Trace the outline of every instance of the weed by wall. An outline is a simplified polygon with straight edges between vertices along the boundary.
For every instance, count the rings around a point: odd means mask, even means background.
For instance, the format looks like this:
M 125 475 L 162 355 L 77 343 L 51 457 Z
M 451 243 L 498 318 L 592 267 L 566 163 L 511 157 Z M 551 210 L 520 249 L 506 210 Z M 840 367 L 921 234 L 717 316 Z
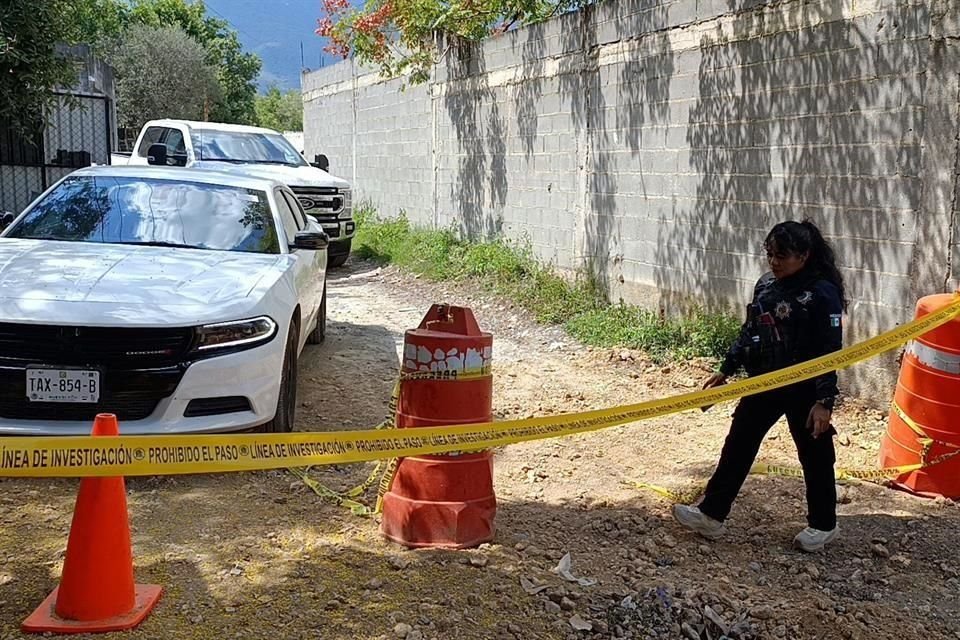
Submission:
M 721 358 L 739 331 L 740 320 L 727 314 L 698 310 L 679 318 L 661 317 L 658 313 L 630 305 L 609 303 L 597 282 L 587 274 L 580 274 L 572 280 L 562 277 L 549 266 L 537 261 L 528 247 L 501 241 L 473 243 L 460 240 L 453 231 L 413 227 L 406 218 L 382 219 L 368 206 L 357 211 L 358 229 L 353 252 L 360 257 L 395 265 L 433 280 L 472 280 L 494 293 L 509 298 L 534 314 L 538 322 L 563 326 L 570 334 L 585 344 L 601 347 L 624 347 L 644 350 L 656 361 L 704 357 Z

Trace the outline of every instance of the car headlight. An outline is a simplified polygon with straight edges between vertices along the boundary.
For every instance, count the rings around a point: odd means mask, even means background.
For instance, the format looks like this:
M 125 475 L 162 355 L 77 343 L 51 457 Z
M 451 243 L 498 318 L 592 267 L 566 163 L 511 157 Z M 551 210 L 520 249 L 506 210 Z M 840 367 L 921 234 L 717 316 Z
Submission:
M 352 190 L 348 189 L 341 189 L 340 192 L 343 198 L 343 208 L 338 217 L 342 219 L 351 218 L 352 216 Z
M 196 329 L 197 336 L 194 351 L 203 355 L 211 355 L 225 351 L 235 351 L 254 347 L 272 340 L 277 332 L 277 323 L 267 316 L 262 316 L 251 319 L 204 325 Z

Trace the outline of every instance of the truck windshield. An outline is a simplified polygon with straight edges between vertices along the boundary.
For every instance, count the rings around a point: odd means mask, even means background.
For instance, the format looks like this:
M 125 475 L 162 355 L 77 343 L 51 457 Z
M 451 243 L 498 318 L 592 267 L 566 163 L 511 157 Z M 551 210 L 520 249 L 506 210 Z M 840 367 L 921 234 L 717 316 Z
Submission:
M 5 232 L 4 237 L 116 244 L 130 244 L 275 254 L 280 252 L 277 231 L 265 191 L 215 184 L 123 176 L 78 176 L 66 179 L 41 200 L 19 221 Z
M 304 166 L 308 164 L 300 154 L 282 135 L 254 132 L 243 132 L 208 130 L 194 130 L 190 136 L 198 159 L 205 161 L 220 161 L 256 164 L 280 164 L 292 166 Z

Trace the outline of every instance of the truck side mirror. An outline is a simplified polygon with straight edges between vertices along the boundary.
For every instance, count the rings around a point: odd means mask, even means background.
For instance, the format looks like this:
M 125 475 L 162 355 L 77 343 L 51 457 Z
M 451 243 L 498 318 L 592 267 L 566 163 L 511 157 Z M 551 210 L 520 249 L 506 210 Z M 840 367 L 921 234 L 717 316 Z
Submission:
M 149 165 L 154 165 L 167 166 L 167 148 L 164 144 L 158 143 L 150 144 L 148 151 L 147 160 Z
M 0 233 L 12 224 L 16 218 L 15 214 L 11 212 L 5 211 L 0 216 Z
M 323 154 L 316 154 L 314 158 L 314 162 L 310 164 L 315 167 L 324 171 L 329 171 L 329 161 L 327 157 Z

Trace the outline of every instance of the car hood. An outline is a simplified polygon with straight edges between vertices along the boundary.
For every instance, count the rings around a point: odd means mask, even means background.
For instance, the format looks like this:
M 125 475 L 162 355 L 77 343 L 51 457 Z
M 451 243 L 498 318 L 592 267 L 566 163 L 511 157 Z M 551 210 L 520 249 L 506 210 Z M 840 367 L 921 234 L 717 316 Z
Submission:
M 0 322 L 16 322 L 102 326 L 181 326 L 241 318 L 254 311 L 267 290 L 284 272 L 290 256 L 156 247 L 34 240 L 0 239 Z
M 204 160 L 196 162 L 195 167 L 229 173 L 248 175 L 276 180 L 290 187 L 335 187 L 341 189 L 348 189 L 350 185 L 347 181 L 312 166 L 301 166 L 297 167 L 282 165 L 262 164 L 239 164 Z

